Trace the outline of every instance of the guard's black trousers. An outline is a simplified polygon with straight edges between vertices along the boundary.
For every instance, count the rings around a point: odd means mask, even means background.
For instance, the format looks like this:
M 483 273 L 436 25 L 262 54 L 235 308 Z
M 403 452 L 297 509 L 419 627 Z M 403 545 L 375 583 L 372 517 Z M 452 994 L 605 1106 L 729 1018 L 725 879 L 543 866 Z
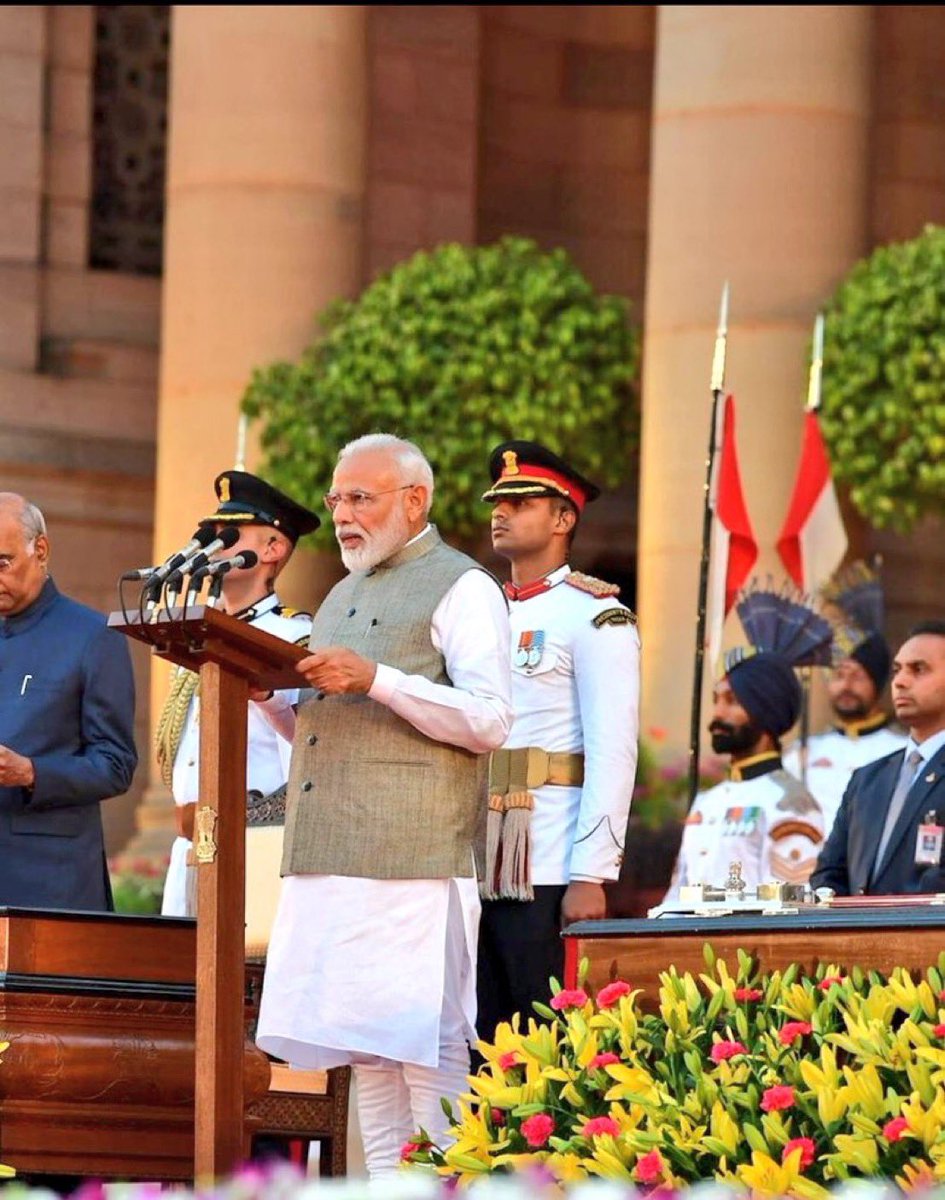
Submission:
M 551 995 L 549 980 L 552 976 L 563 984 L 564 946 L 561 936 L 560 911 L 566 885 L 535 886 L 533 901 L 483 901 L 478 950 L 477 995 L 478 1008 L 477 1029 L 480 1039 L 492 1043 L 497 1023 L 510 1020 L 515 1011 L 522 1014 L 522 1029 L 526 1027 L 528 1017 L 536 1015 L 532 1007 L 533 1000 L 548 1003 Z

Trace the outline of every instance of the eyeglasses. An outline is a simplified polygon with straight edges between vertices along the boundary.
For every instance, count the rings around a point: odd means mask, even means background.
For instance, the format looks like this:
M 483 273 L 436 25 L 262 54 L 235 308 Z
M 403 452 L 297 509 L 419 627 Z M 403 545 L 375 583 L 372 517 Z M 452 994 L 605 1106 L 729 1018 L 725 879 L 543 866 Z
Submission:
M 366 510 L 381 496 L 409 489 L 418 485 L 411 483 L 393 489 L 372 493 L 361 490 L 355 490 L 348 492 L 327 492 L 324 497 L 324 502 L 329 511 L 333 513 L 340 504 L 345 503 L 356 513 Z

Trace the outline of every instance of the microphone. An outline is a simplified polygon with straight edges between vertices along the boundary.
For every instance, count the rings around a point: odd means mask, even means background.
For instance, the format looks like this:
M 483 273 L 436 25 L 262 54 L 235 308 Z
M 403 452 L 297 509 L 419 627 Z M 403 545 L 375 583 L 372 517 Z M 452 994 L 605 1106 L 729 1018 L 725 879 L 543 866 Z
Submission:
M 215 536 L 212 525 L 206 525 L 199 528 L 181 551 L 165 560 L 163 564 L 130 570 L 122 574 L 121 580 L 147 580 L 153 583 L 158 583 L 188 560 L 190 556 L 206 547 Z
M 213 576 L 220 577 L 234 569 L 247 569 L 256 565 L 258 561 L 258 555 L 253 550 L 246 550 L 232 557 L 218 560 L 202 565 L 191 573 L 191 590 L 197 590 L 205 578 Z
M 223 529 L 220 534 L 207 544 L 202 552 L 193 553 L 180 564 L 167 579 L 168 591 L 179 592 L 184 576 L 206 565 L 213 554 L 222 549 L 227 549 L 239 540 L 240 532 L 236 527 L 230 526 Z

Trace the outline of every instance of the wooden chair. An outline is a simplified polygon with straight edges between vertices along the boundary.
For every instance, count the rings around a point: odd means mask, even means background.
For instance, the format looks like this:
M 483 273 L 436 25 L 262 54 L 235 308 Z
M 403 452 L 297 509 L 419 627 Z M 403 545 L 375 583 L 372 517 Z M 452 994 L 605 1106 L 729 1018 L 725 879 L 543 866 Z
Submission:
M 285 1064 L 272 1059 L 272 1078 L 268 1094 L 250 1105 L 247 1116 L 252 1125 L 254 1137 L 281 1142 L 300 1153 L 304 1164 L 311 1142 L 319 1142 L 321 1149 L 319 1172 L 321 1176 L 345 1176 L 347 1168 L 347 1129 L 351 1071 L 349 1067 L 340 1067 L 325 1071 L 294 1070 Z M 254 958 L 246 962 L 246 1012 L 249 1037 L 254 1037 L 265 964 L 264 959 Z

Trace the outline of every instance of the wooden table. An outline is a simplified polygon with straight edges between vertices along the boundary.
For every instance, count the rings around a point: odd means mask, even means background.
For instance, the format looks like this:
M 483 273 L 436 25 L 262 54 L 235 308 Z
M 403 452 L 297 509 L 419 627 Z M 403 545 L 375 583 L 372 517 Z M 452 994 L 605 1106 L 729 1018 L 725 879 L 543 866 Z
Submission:
M 945 946 L 945 906 L 940 903 L 895 907 L 887 903 L 870 905 L 868 897 L 861 905 L 834 909 L 817 907 L 794 914 L 673 917 L 579 922 L 565 929 L 565 980 L 568 987 L 575 986 L 579 961 L 589 959 L 588 985 L 595 991 L 618 977 L 656 997 L 659 974 L 675 964 L 677 970 L 695 972 L 705 969 L 703 949 L 708 942 L 735 974 L 738 949 L 743 949 L 759 962 L 763 970 L 782 969 L 794 962 L 811 971 L 818 963 L 834 963 L 844 970 L 855 965 L 888 973 L 897 965 L 919 972 L 936 963 Z

